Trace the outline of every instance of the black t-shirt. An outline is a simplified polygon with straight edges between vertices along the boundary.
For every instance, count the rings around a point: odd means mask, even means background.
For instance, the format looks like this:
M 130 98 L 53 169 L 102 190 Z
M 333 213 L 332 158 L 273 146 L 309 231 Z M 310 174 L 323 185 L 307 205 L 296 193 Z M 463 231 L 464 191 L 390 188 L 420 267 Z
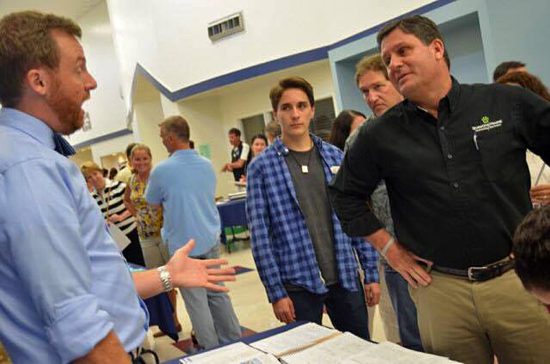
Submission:
M 338 275 L 336 265 L 334 249 L 334 237 L 332 221 L 332 208 L 329 201 L 328 192 L 321 158 L 315 146 L 310 151 L 304 152 L 300 152 L 289 150 L 289 154 L 285 156 L 285 161 L 289 169 L 300 208 L 310 235 L 321 273 L 326 285 L 334 284 L 338 282 Z M 303 165 L 307 169 L 307 173 L 302 172 Z

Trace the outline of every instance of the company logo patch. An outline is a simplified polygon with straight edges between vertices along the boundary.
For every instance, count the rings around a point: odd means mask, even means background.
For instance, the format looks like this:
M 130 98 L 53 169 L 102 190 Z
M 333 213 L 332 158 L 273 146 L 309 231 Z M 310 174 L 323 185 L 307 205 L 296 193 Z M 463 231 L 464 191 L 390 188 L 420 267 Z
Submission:
M 492 129 L 497 128 L 502 126 L 502 120 L 492 121 L 491 121 L 489 117 L 485 115 L 481 119 L 481 125 L 474 126 L 472 127 L 473 131 L 477 133 L 478 132 L 487 131 Z

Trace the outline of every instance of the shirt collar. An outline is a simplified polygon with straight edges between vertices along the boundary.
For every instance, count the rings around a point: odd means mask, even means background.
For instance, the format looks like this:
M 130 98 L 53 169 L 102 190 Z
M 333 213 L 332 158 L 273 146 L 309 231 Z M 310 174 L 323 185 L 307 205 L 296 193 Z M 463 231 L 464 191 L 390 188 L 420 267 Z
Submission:
M 285 146 L 280 137 L 277 137 L 273 143 L 273 147 L 277 153 L 278 155 L 282 155 L 285 156 L 289 154 L 289 149 Z M 323 149 L 322 139 L 310 133 L 311 134 L 309 134 L 315 146 L 319 151 Z
M 173 152 L 170 156 L 173 157 L 171 156 L 182 155 L 180 156 L 192 154 L 197 154 L 197 150 L 188 148 L 189 149 L 179 149 Z
M 458 107 L 460 98 L 460 84 L 452 75 L 451 77 L 452 83 L 451 88 L 448 93 L 439 103 L 445 102 L 448 106 L 451 113 L 455 111 Z M 411 110 L 417 110 L 419 109 L 425 111 L 409 100 L 405 99 L 402 104 L 408 109 Z
M 8 126 L 28 135 L 42 144 L 53 150 L 56 147 L 53 139 L 53 130 L 44 122 L 28 114 L 12 108 L 2 108 L 0 111 L 0 125 Z

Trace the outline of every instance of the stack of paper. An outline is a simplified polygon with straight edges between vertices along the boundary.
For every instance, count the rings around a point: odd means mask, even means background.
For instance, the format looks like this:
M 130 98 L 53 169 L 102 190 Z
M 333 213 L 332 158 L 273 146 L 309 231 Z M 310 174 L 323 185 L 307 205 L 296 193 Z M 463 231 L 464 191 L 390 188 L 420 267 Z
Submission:
M 228 345 L 218 349 L 213 350 L 186 358 L 180 359 L 180 363 L 185 364 L 256 364 L 279 364 L 279 361 L 273 355 L 264 353 L 253 348 L 243 343 L 239 342 L 234 344 Z
M 310 347 L 341 333 L 339 331 L 315 324 L 316 323 L 308 323 L 292 329 L 256 342 L 251 343 L 250 345 L 260 350 L 274 355 L 278 357 Z
M 386 342 L 379 344 L 374 344 L 357 337 L 350 333 L 344 333 L 344 334 L 332 337 L 318 344 L 297 352 L 282 356 L 281 361 L 288 364 L 314 364 L 331 363 L 354 364 L 445 364 L 458 363 L 452 361 L 447 358 L 413 351 L 392 343 Z

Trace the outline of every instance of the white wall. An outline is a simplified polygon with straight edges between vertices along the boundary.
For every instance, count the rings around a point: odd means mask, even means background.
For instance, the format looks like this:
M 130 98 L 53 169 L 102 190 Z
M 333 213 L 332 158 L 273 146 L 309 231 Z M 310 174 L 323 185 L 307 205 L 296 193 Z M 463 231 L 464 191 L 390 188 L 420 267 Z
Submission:
M 126 107 L 122 95 L 121 79 L 119 69 L 119 63 L 116 57 L 106 2 L 102 2 L 77 21 L 83 29 L 82 43 L 87 60 L 87 66 L 91 73 L 97 80 L 98 86 L 96 90 L 92 91 L 91 98 L 84 105 L 84 109 L 89 112 L 93 129 L 85 132 L 79 131 L 72 135 L 69 140 L 71 144 L 78 144 L 91 139 L 118 131 L 126 128 Z
M 159 101 L 151 101 L 149 102 L 143 102 L 135 105 L 134 112 L 135 122 L 138 125 L 139 131 L 138 141 L 145 144 L 150 147 L 152 153 L 154 166 L 155 165 L 169 156 L 160 138 L 159 133 L 160 133 L 158 125 L 164 118 L 161 106 Z
M 90 146 L 93 159 L 97 164 L 101 165 L 101 157 L 121 152 L 125 152 L 127 145 L 135 141 L 132 134 L 126 135 L 114 138 L 101 142 L 95 143 Z
M 227 134 L 229 129 L 233 127 L 242 128 L 240 119 L 272 110 L 268 94 L 270 90 L 280 78 L 296 75 L 306 78 L 313 86 L 316 99 L 334 96 L 329 64 L 328 61 L 319 61 L 248 80 L 178 102 L 179 113 L 189 121 L 191 129 L 191 138 L 198 150 L 202 144 L 208 144 L 211 152 L 211 160 L 217 173 L 218 182 L 217 187 L 217 195 L 226 195 L 237 190 L 235 186 L 232 173 L 220 173 L 222 166 L 230 160 L 230 147 Z M 163 109 L 174 111 L 169 101 L 165 99 L 162 103 Z
M 160 1 L 138 0 L 108 0 L 109 12 L 114 33 L 116 49 L 121 66 L 124 94 L 129 96 L 135 66 L 137 61 L 162 84 L 172 91 L 180 89 L 214 77 L 289 55 L 328 45 L 376 25 L 382 22 L 431 2 L 426 0 L 368 0 L 346 0 L 323 2 L 315 0 L 291 0 L 265 1 L 236 0 L 232 1 L 216 0 L 201 1 L 191 0 L 168 0 Z M 207 23 L 239 11 L 243 11 L 246 31 L 212 44 L 207 35 Z

